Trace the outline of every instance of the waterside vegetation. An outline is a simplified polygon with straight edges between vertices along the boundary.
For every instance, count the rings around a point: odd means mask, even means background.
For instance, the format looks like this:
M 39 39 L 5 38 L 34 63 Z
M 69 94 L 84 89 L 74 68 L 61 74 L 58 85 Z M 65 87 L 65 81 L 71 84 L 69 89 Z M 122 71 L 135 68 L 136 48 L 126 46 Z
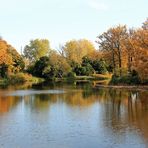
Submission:
M 105 32 L 97 36 L 96 42 L 99 48 L 95 49 L 94 45 L 88 39 L 72 40 L 68 41 L 57 49 L 52 49 L 50 46 L 50 42 L 46 39 L 35 39 L 30 41 L 28 45 L 25 46 L 22 54 L 19 54 L 16 49 L 7 43 L 4 39 L 0 38 L 0 85 L 9 84 L 13 84 L 29 82 L 32 83 L 37 83 L 45 81 L 73 81 L 100 80 L 100 83 L 105 81 L 105 84 L 116 85 L 148 85 L 148 20 L 147 18 L 140 28 L 133 29 L 129 29 L 126 25 L 120 25 L 110 28 Z

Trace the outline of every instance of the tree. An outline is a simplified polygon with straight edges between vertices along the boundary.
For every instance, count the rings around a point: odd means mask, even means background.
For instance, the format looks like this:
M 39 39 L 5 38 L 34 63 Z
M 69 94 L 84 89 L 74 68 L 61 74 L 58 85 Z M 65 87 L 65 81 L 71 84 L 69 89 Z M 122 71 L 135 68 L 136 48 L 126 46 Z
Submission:
M 82 57 L 86 56 L 94 52 L 95 50 L 95 49 L 92 43 L 89 41 L 85 39 L 81 39 L 83 40 L 72 40 L 66 43 L 64 47 L 62 49 L 61 54 L 69 61 L 67 62 L 71 62 L 73 61 L 77 63 L 81 63 L 82 61 Z
M 108 31 L 97 37 L 98 41 L 97 42 L 99 45 L 100 51 L 102 51 L 103 58 L 109 63 L 111 61 L 113 68 L 114 74 L 117 75 L 117 71 L 119 68 L 119 76 L 125 76 L 122 74 L 126 74 L 128 77 L 133 77 L 132 73 L 135 71 L 137 72 L 137 77 L 138 79 L 140 75 L 140 79 L 144 82 L 144 80 L 148 79 L 148 19 L 146 19 L 141 28 L 135 29 L 131 29 L 127 30 L 126 26 L 118 26 L 114 28 L 109 29 Z
M 52 50 L 50 53 L 49 57 L 50 61 L 50 66 L 51 64 L 54 68 L 55 66 L 58 71 L 58 77 L 62 77 L 68 74 L 71 70 L 71 68 L 65 57 L 62 56 L 58 53 L 56 52 L 58 51 Z
M 104 74 L 108 72 L 107 69 L 109 65 L 107 65 L 105 61 L 102 59 L 96 59 L 94 60 L 87 57 L 83 57 L 82 60 L 83 58 L 82 65 L 82 66 L 89 67 L 89 64 L 92 68 L 94 72 L 95 71 L 97 73 Z
M 117 69 L 119 69 L 119 73 L 120 77 L 122 74 L 123 62 L 124 58 L 123 54 L 124 56 L 124 50 L 125 48 L 123 42 L 127 37 L 127 30 L 126 26 L 122 26 L 120 25 L 114 28 L 110 28 L 107 32 L 105 32 L 101 35 L 97 37 L 98 41 L 96 42 L 99 44 L 100 50 L 106 51 L 107 53 L 111 54 L 111 59 L 114 70 L 114 74 L 116 75 L 117 73 Z
M 133 41 L 134 48 L 133 49 L 134 55 L 133 60 L 132 69 L 137 71 L 140 76 L 141 80 L 148 79 L 148 29 L 139 29 L 137 30 L 136 30 L 134 34 L 133 38 L 132 42 Z
M 30 72 L 35 76 L 44 78 L 45 76 L 46 78 L 45 74 L 46 76 L 45 71 L 46 68 L 47 70 L 47 66 L 50 70 L 49 59 L 49 58 L 45 56 L 43 57 L 42 57 L 37 61 L 36 62 L 33 68 L 33 70 L 32 68 Z
M 12 73 L 16 73 L 22 70 L 23 70 L 24 66 L 24 62 L 21 56 L 20 55 L 16 50 L 17 49 L 15 49 L 5 41 L 0 39 L 0 73 L 1 77 L 5 77 L 9 74 Z
M 38 59 L 44 56 L 48 56 L 50 52 L 51 48 L 50 47 L 49 41 L 46 39 L 34 39 L 36 40 L 31 40 L 28 46 L 27 44 L 24 49 L 24 57 L 28 59 L 29 59 L 30 63 L 34 63 L 35 61 L 40 60 Z
M 74 62 L 72 63 L 73 71 L 76 75 L 80 76 L 84 76 L 87 75 L 88 76 L 94 73 L 94 70 L 91 64 L 91 60 L 89 58 L 85 57 L 83 57 L 82 60 L 83 60 L 82 63 L 83 64 L 81 64 Z
M 28 72 L 34 75 L 34 76 L 41 77 L 47 79 L 62 78 L 62 77 L 67 75 L 67 72 L 68 74 L 71 70 L 71 69 L 70 65 L 67 62 L 65 58 L 61 57 L 56 51 L 52 50 L 50 53 L 50 55 L 48 56 L 41 57 L 40 59 L 36 61 L 34 65 L 32 65 L 28 68 Z
M 10 46 L 8 49 L 8 51 L 12 58 L 13 64 L 13 72 L 15 73 L 23 70 L 25 66 L 25 65 L 24 61 L 22 57 L 16 50 L 15 48 L 14 50 L 14 48 Z
M 92 62 L 92 66 L 96 72 L 100 74 L 104 74 L 108 72 L 107 70 L 107 66 L 106 62 L 102 59 L 98 60 L 95 60 Z

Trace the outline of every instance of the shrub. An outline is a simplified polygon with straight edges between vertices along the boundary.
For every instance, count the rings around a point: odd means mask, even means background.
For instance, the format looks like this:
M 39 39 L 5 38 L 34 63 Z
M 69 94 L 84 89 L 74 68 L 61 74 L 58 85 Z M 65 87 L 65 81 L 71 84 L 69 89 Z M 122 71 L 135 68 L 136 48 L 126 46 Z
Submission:
M 135 72 L 133 76 L 132 74 L 126 75 L 121 77 L 113 75 L 111 80 L 110 83 L 111 84 L 116 84 L 114 85 L 121 84 L 127 84 L 131 85 L 140 84 L 141 82 L 140 78 L 137 73 L 135 76 Z
M 23 83 L 28 81 L 28 82 L 33 80 L 33 79 L 32 75 L 31 75 L 24 73 L 18 73 L 16 74 L 12 74 L 8 76 L 8 82 L 12 84 Z
M 73 72 L 77 73 L 76 74 L 76 75 L 81 76 L 87 75 L 88 76 L 94 73 L 94 71 L 93 67 L 89 64 L 87 64 L 83 65 L 85 64 L 80 65 L 82 64 L 78 64 L 74 66 L 76 67 L 73 68 Z
M 67 80 L 70 81 L 74 81 L 76 77 L 76 74 L 73 72 L 69 72 L 67 75 Z
M 91 65 L 92 65 L 92 66 L 97 73 L 102 74 L 106 74 L 108 72 L 107 69 L 107 65 L 104 60 L 100 59 L 102 60 L 94 60 Z
M 75 78 L 76 76 L 77 75 L 73 72 L 69 72 L 67 75 L 68 78 Z

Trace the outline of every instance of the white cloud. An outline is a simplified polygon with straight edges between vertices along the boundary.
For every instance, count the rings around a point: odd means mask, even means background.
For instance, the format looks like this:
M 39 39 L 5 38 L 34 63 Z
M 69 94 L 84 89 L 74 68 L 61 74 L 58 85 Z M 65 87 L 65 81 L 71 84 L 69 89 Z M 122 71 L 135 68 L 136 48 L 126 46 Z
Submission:
M 105 11 L 108 10 L 108 5 L 102 2 L 95 0 L 90 0 L 88 3 L 89 7 L 90 7 L 97 10 L 101 11 Z

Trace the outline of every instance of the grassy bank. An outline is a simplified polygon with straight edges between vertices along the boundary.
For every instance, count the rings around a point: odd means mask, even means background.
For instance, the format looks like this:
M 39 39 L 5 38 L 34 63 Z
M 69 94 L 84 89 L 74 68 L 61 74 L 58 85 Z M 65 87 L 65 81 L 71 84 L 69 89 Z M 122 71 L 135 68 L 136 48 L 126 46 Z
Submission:
M 33 77 L 33 76 L 26 73 L 18 73 L 16 74 L 12 74 L 10 75 L 6 78 L 0 79 L 0 85 L 10 85 L 19 84 L 30 83 L 35 84 L 40 83 L 44 81 L 45 80 L 41 78 Z
M 127 74 L 129 75 L 117 76 L 113 75 L 109 83 L 111 85 L 133 85 L 131 86 L 136 85 L 148 85 L 148 79 L 146 78 L 142 80 L 139 76 L 138 74 Z
M 4 79 L 0 79 L 0 85 L 8 85 L 23 84 L 27 83 L 31 84 L 35 84 L 44 82 L 44 81 L 48 83 L 49 82 L 90 82 L 92 83 L 94 87 L 99 88 L 99 87 L 108 88 L 118 88 L 123 89 L 121 88 L 130 89 L 148 89 L 148 85 L 143 83 L 143 85 L 137 76 L 133 77 L 126 77 L 128 76 L 120 77 L 116 77 L 111 74 L 94 74 L 90 76 L 83 76 L 69 75 L 69 77 L 57 78 L 52 79 L 50 80 L 46 80 L 42 78 L 35 77 L 29 74 L 25 73 L 16 73 L 18 74 L 13 74 L 8 76 L 8 77 Z
M 44 81 L 47 82 L 51 81 L 56 82 L 65 82 L 74 81 L 85 82 L 83 81 L 87 82 L 92 81 L 103 82 L 109 79 L 110 79 L 111 75 L 105 75 L 97 74 L 89 76 L 75 76 L 60 78 L 55 78 L 50 80 L 46 80 L 42 78 L 35 77 L 29 74 L 25 73 L 17 73 L 19 74 L 14 74 L 10 75 L 6 78 L 2 79 L 0 79 L 0 85 L 8 85 L 17 84 L 30 83 L 37 84 L 35 83 L 40 83 Z
M 108 78 L 105 82 L 106 82 L 108 83 L 104 83 L 104 81 L 96 82 L 95 87 L 98 88 L 108 88 L 123 89 L 133 89 L 144 90 L 148 90 L 148 81 L 146 80 L 141 80 L 139 76 L 137 74 L 133 75 L 132 75 L 128 74 L 130 75 L 119 76 L 121 77 L 113 75 L 109 77 Z

